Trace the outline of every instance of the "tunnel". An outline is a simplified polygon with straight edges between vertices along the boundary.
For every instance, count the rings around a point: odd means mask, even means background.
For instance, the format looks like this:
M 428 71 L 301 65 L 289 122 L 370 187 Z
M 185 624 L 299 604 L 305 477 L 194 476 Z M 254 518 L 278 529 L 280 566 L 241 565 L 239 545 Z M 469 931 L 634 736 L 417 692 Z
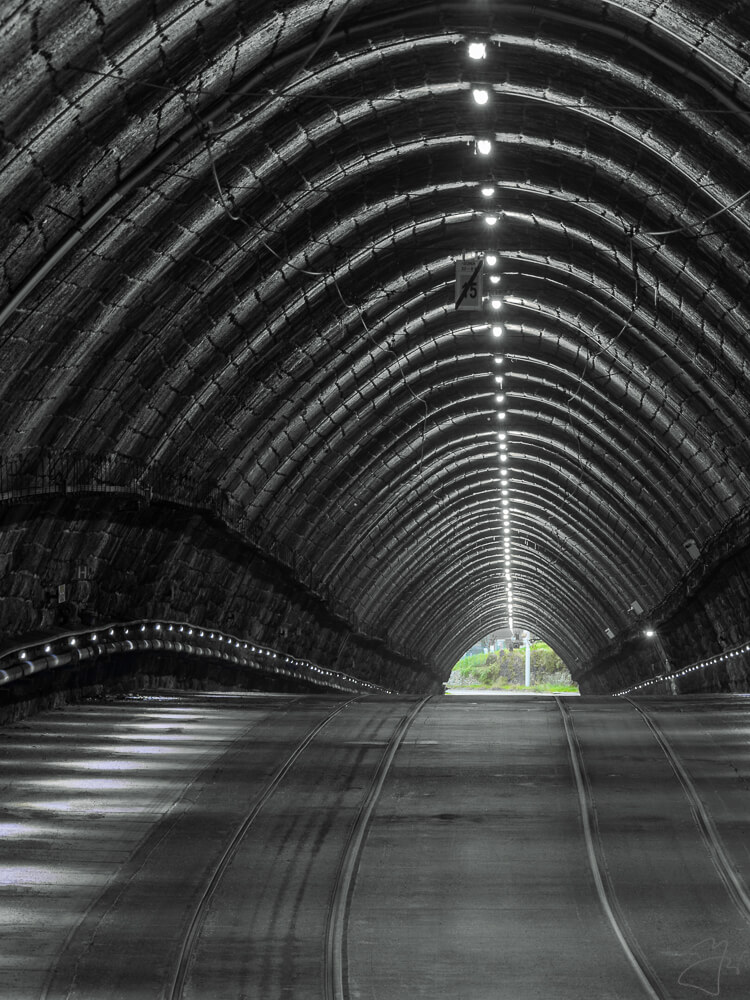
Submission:
M 710 4 L 562 3 L 307 4 L 30 2 L 7 4 L 2 19 L 2 508 L 2 634 L 15 646 L 65 626 L 168 620 L 226 633 L 401 692 L 437 692 L 459 655 L 492 628 L 530 629 L 559 653 L 585 693 L 612 694 L 700 662 L 717 661 L 672 690 L 746 689 L 748 448 L 746 54 L 748 19 L 743 3 L 713 13 Z
M 581 999 L 747 995 L 744 937 L 750 904 L 741 869 L 744 697 L 750 690 L 750 308 L 746 302 L 750 253 L 750 12 L 746 3 L 703 0 L 413 0 L 3 0 L 0 22 L 0 725 L 8 742 L 9 786 L 58 789 L 34 802 L 13 792 L 0 826 L 13 843 L 50 835 L 52 813 L 104 824 L 111 805 L 125 869 L 93 876 L 77 928 L 53 937 L 47 972 L 24 980 L 25 950 L 0 996 L 219 998 L 196 956 L 209 950 L 213 893 L 258 824 L 308 765 L 316 781 L 337 755 L 319 805 L 333 827 L 351 789 L 364 789 L 343 857 L 327 890 L 324 1000 L 461 995 L 461 977 L 403 979 L 380 965 L 369 980 L 361 963 L 409 949 L 378 911 L 377 850 L 392 899 L 414 858 L 391 850 L 377 810 L 387 798 L 394 829 L 423 813 L 401 809 L 420 784 L 445 800 L 429 814 L 436 864 L 482 883 L 467 861 L 542 866 L 553 884 L 567 851 L 539 838 L 533 862 L 513 839 L 508 855 L 493 856 L 460 782 L 489 788 L 500 773 L 511 811 L 558 817 L 587 873 L 565 898 L 565 908 L 592 891 L 621 950 L 600 975 L 592 958 Z M 250 769 L 256 798 L 197 846 L 164 853 L 160 865 L 191 865 L 205 904 L 179 903 L 188 928 L 152 983 L 98 978 L 119 931 L 86 935 L 97 913 L 104 926 L 128 864 L 127 926 L 152 897 L 135 875 L 144 847 L 126 825 L 154 820 L 148 769 L 162 759 L 169 807 L 146 837 L 164 837 L 192 807 L 179 778 L 181 739 L 191 782 L 214 766 L 217 785 Z M 543 640 L 563 660 L 584 698 L 481 700 L 443 697 L 452 666 L 477 640 L 494 632 Z M 662 920 L 715 905 L 715 878 L 735 910 L 650 954 L 619 876 L 635 865 L 635 886 L 673 885 L 661 839 L 653 861 L 606 842 L 649 803 L 698 881 Z M 453 936 L 427 922 L 416 933 L 424 967 L 491 947 L 468 902 Z M 257 997 L 312 996 L 308 967 L 280 954 L 274 968 L 242 987 Z M 527 995 L 519 984 L 538 956 L 507 928 L 517 972 L 477 978 L 464 1000 Z M 4 885 L 31 894 L 58 879 L 48 855 L 35 869 L 23 852 L 6 866 Z M 415 890 L 422 916 L 448 906 L 425 871 Z M 159 735 L 162 715 L 176 739 L 138 757 L 139 725 Z M 526 765 L 492 770 L 498 727 Z M 574 996 L 580 951 L 561 979 L 527 987 Z M 310 817 L 309 837 L 275 827 L 268 837 L 299 837 L 299 866 L 323 831 Z M 740 783 L 724 796 L 713 787 L 708 759 L 722 778 Z M 522 791 L 561 777 L 536 805 Z M 80 885 L 89 877 L 71 865 L 59 884 Z M 281 884 L 262 906 L 286 913 Z M 109 775 L 79 775 L 87 755 Z M 269 857 L 261 883 L 270 887 L 280 862 Z M 143 763 L 148 795 L 128 776 Z M 207 777 L 200 808 L 217 809 Z M 33 907 L 18 926 L 48 923 Z M 121 725 L 133 753 L 116 756 Z M 288 875 L 301 887 L 313 867 Z M 663 972 L 669 949 L 683 957 Z

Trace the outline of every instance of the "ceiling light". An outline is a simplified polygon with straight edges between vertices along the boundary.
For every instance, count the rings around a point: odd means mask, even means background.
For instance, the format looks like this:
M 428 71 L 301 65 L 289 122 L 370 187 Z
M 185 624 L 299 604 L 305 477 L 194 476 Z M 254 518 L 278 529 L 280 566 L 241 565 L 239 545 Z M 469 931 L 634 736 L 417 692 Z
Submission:
M 494 226 L 497 224 L 498 220 L 497 216 L 492 215 L 488 215 L 484 217 L 485 223 L 489 226 Z
M 495 187 L 487 185 L 481 188 L 481 193 L 483 197 L 488 198 L 492 197 L 495 193 Z
M 491 300 L 490 304 L 491 304 L 492 309 L 496 310 L 500 310 L 502 307 L 502 300 L 496 298 Z
M 500 338 L 503 334 L 503 329 L 502 325 L 494 325 L 491 329 L 493 337 Z M 496 358 L 496 363 L 498 363 L 497 360 Z
M 488 254 L 490 255 L 485 255 L 484 259 L 486 264 L 492 267 L 496 266 L 498 262 L 497 256 L 492 254 Z
M 472 91 L 473 98 L 476 104 L 481 106 L 486 105 L 489 101 L 489 92 L 483 88 L 474 88 Z
M 492 149 L 492 141 L 488 139 L 479 139 L 476 143 L 476 150 L 479 155 L 487 156 L 491 153 Z
M 505 489 L 504 488 L 501 492 L 503 497 L 507 496 L 509 491 Z
M 505 432 L 499 432 L 498 436 L 499 440 L 504 440 L 508 437 L 507 436 Z M 499 401 L 503 401 L 502 400 L 498 396 Z
M 501 412 L 497 414 L 498 420 L 502 421 L 506 419 L 506 414 L 503 412 Z
M 500 461 L 503 463 L 507 462 L 507 455 L 503 454 L 501 454 L 500 457 Z
M 491 275 L 490 276 L 490 282 L 495 285 L 499 284 L 502 278 L 498 275 L 493 274 Z
M 476 60 L 483 60 L 486 56 L 486 44 L 483 42 L 476 42 L 470 42 L 468 46 L 468 52 L 469 58 Z
M 502 385 L 503 381 L 503 376 L 501 375 L 496 375 L 495 378 L 495 382 L 501 385 Z M 503 362 L 498 362 L 496 358 L 496 364 L 501 363 Z
M 507 444 L 503 443 L 499 443 L 499 450 L 502 452 L 507 451 Z

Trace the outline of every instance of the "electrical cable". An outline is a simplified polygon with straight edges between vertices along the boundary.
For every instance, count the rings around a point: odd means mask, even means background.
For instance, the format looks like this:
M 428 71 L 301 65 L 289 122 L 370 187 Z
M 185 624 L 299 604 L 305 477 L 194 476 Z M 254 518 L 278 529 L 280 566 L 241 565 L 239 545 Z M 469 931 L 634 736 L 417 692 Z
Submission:
M 702 222 L 682 227 L 678 227 L 669 230 L 650 232 L 638 232 L 638 235 L 654 238 L 661 237 L 683 233 L 689 233 L 690 231 L 706 224 L 715 218 L 732 209 L 750 196 L 750 189 L 741 195 L 728 205 L 723 207 L 705 218 Z M 697 236 L 708 235 L 706 234 L 694 234 Z
M 532 94 L 528 95 L 497 92 L 502 98 L 504 106 L 515 101 L 527 105 L 529 110 L 533 107 L 585 111 L 653 113 L 659 115 L 676 115 L 711 114 L 732 116 L 737 115 L 745 116 L 747 112 L 740 108 L 732 109 L 713 106 L 675 107 L 648 105 L 608 104 L 584 105 L 579 102 L 555 101 Z M 217 96 L 240 98 L 302 100 L 317 98 L 333 103 L 346 103 L 352 100 L 350 94 L 339 94 L 323 91 L 307 91 L 303 94 L 290 96 L 288 92 L 296 83 L 296 78 L 281 88 L 270 87 L 259 90 L 244 90 L 240 92 L 225 87 L 212 89 L 212 93 Z M 175 88 L 166 84 L 161 84 L 116 72 L 96 69 L 68 62 L 64 68 L 77 72 L 103 78 L 110 78 L 132 87 L 142 87 L 172 93 Z M 412 98 L 402 94 L 390 96 L 384 94 L 371 101 L 378 102 L 408 103 Z M 184 88 L 185 92 L 197 96 L 202 96 L 206 90 L 201 88 Z M 457 84 L 457 91 L 465 89 Z

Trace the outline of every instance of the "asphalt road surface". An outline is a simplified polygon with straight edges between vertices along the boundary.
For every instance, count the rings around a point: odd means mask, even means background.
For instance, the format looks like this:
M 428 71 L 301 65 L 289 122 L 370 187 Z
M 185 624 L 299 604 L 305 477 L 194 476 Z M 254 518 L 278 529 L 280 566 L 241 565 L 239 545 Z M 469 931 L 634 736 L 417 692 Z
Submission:
M 246 695 L 156 695 L 52 712 L 0 729 L 2 792 L 0 798 L 0 1000 L 531 1000 L 702 1000 L 706 997 L 750 1000 L 750 698 L 727 696 L 663 700 L 445 697 L 432 699 Z

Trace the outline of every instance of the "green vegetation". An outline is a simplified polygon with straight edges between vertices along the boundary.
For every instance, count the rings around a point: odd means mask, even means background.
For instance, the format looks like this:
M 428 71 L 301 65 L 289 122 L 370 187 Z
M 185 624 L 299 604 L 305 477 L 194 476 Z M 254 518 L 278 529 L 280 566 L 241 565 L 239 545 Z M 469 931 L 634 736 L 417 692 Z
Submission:
M 530 665 L 531 669 L 531 688 L 525 688 L 525 647 L 510 649 L 487 654 L 480 653 L 465 657 L 454 666 L 447 687 L 502 690 L 527 690 L 538 693 L 577 692 L 578 689 L 564 663 L 548 645 L 542 642 L 536 642 L 531 645 Z

